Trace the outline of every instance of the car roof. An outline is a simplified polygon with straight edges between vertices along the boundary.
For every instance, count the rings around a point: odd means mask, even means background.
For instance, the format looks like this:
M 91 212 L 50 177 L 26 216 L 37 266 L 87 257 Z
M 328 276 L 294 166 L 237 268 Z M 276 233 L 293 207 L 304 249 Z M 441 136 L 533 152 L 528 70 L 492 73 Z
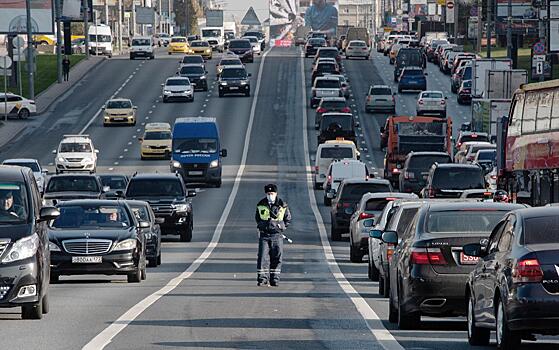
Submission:
M 132 206 L 149 206 L 149 203 L 145 201 L 138 200 L 134 200 L 126 199 L 125 202 Z
M 178 176 L 176 174 L 170 173 L 166 174 L 160 173 L 143 173 L 141 174 L 137 174 L 133 176 L 130 180 L 131 181 L 138 180 L 136 179 L 143 180 L 180 180 Z
M 201 63 L 186 63 L 188 64 L 184 64 L 180 67 L 182 68 L 187 67 L 202 67 L 203 69 L 204 65 Z
M 71 200 L 67 200 L 61 201 L 57 203 L 57 207 L 63 206 L 76 205 L 96 205 L 103 206 L 101 205 L 112 206 L 119 205 L 121 206 L 126 205 L 126 200 L 122 199 L 110 199 L 112 200 L 106 199 L 73 199 Z
M 187 55 L 183 56 L 183 61 L 184 59 L 185 58 L 195 58 L 202 59 L 203 61 L 203 57 L 201 55 L 197 54 L 195 55 Z
M 444 152 L 426 151 L 417 152 L 411 151 L 407 156 L 408 158 L 416 156 L 446 156 L 450 157 L 450 155 L 448 153 Z
M 22 171 L 27 168 L 24 168 L 16 166 L 6 165 L 0 165 L 0 176 L 3 182 L 4 181 L 19 181 L 23 178 L 23 174 Z M 26 169 L 30 171 L 32 170 L 28 169 Z
M 371 199 L 384 198 L 408 199 L 418 199 L 418 196 L 412 193 L 392 192 L 380 192 L 370 193 L 371 192 L 367 193 L 362 196 L 361 201 L 366 201 Z
M 174 38 L 182 38 L 186 39 L 186 37 L 184 36 L 172 36 L 171 39 Z
M 469 164 L 449 163 L 437 163 L 437 168 L 474 168 L 479 169 L 479 165 Z
M 327 113 L 322 114 L 323 118 L 329 116 L 340 116 L 353 117 L 353 114 L 351 113 L 333 112 L 327 112 Z
M 464 136 L 476 135 L 481 136 L 486 136 L 487 138 L 488 134 L 484 132 L 462 131 L 461 131 L 459 135 L 459 137 Z
M 5 159 L 2 163 L 2 164 L 6 164 L 8 162 L 33 162 L 39 164 L 39 162 L 37 159 L 27 158 L 11 158 L 9 159 Z
M 137 39 L 150 39 L 153 37 L 149 36 L 134 36 L 133 35 L 132 40 Z
M 321 100 L 322 102 L 327 101 L 345 102 L 347 102 L 347 100 L 343 97 L 333 97 L 329 96 L 331 97 L 322 97 Z
M 49 179 L 61 178 L 68 177 L 80 177 L 87 178 L 85 177 L 91 178 L 89 177 L 96 178 L 97 178 L 97 174 L 79 173 L 75 172 L 77 173 L 56 174 L 51 176 L 49 176 Z
M 229 66 L 225 66 L 224 65 L 223 70 L 236 69 L 245 69 L 247 68 L 243 65 L 227 65 Z
M 492 146 L 490 147 L 494 148 L 497 146 L 494 144 L 489 143 L 491 142 L 483 141 L 469 141 L 465 143 L 469 146 L 477 146 L 481 145 L 486 146 Z
M 361 40 L 352 40 L 348 43 L 351 45 L 351 43 L 365 43 L 365 41 Z
M 464 201 L 442 201 L 438 202 L 434 201 L 428 203 L 426 207 L 428 211 L 438 211 L 442 212 L 446 211 L 469 210 L 505 210 L 509 211 L 526 207 L 520 204 L 496 202 L 483 202 L 468 200 Z
M 123 174 L 119 173 L 97 173 L 94 175 L 101 177 L 119 177 L 128 178 L 128 175 Z
M 420 94 L 435 93 L 439 93 L 443 95 L 445 94 L 442 91 L 438 90 L 427 90 L 425 91 L 421 91 Z
M 209 47 L 209 43 L 205 40 L 195 40 L 191 42 L 193 43 L 191 44 L 196 43 L 204 43 L 208 44 Z
M 340 80 L 336 77 L 331 75 L 324 75 L 326 76 L 321 76 L 316 78 L 316 80 L 333 80 L 338 81 Z
M 66 143 L 81 142 L 85 141 L 88 142 L 92 142 L 91 137 L 90 139 L 89 135 L 64 135 L 60 143 Z
M 355 144 L 352 141 L 348 140 L 328 140 L 318 146 L 318 148 L 329 146 L 336 147 L 341 147 L 339 146 L 345 147 L 356 148 Z
M 390 86 L 386 85 L 371 85 L 370 88 L 386 88 L 391 89 Z
M 375 184 L 390 185 L 390 184 L 389 180 L 376 178 L 375 179 L 363 178 L 348 178 L 350 179 L 346 179 L 342 180 L 342 183 L 347 184 L 357 184 L 368 183 Z M 364 163 L 362 165 L 366 166 Z
M 161 122 L 156 122 L 152 123 L 147 123 L 145 126 L 145 131 L 158 129 L 167 130 L 171 130 L 171 127 L 169 123 Z
M 223 61 L 229 61 L 227 60 L 234 61 L 240 61 L 240 58 L 237 56 L 225 56 L 221 58 L 220 62 Z
M 407 66 L 403 68 L 404 72 L 406 70 L 424 70 L 420 67 L 416 66 Z
M 538 207 L 532 207 L 515 210 L 514 213 L 520 215 L 525 219 L 529 218 L 544 217 L 555 217 L 559 215 L 559 207 L 554 205 Z
M 115 102 L 119 101 L 126 102 L 131 102 L 131 100 L 127 98 L 112 98 L 106 101 L 109 102 Z

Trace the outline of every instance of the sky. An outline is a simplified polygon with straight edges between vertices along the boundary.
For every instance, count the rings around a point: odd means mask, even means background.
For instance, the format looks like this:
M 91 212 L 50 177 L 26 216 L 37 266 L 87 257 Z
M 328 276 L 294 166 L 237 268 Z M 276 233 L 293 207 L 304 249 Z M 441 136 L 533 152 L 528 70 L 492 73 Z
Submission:
M 256 12 L 259 19 L 262 22 L 269 17 L 269 12 L 268 8 L 269 0 L 222 0 L 225 4 L 224 10 L 225 10 L 224 17 L 225 21 L 231 18 L 231 16 L 235 16 L 238 21 L 241 21 L 245 14 L 248 9 L 252 6 Z

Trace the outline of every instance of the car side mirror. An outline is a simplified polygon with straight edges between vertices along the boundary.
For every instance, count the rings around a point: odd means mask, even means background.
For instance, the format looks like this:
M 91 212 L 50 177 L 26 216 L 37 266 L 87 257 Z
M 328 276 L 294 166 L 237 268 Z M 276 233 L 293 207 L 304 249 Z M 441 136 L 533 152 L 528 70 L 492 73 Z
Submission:
M 382 237 L 383 231 L 378 229 L 373 229 L 369 231 L 369 237 L 372 238 L 382 240 Z
M 133 106 L 133 109 L 136 110 L 139 108 L 137 106 Z
M 188 190 L 187 193 L 187 197 L 195 197 L 197 194 L 195 190 Z
M 108 186 L 103 186 L 102 191 L 104 193 L 106 193 L 110 191 L 110 187 Z
M 385 128 L 384 127 L 380 127 L 380 133 L 384 134 L 385 132 Z
M 155 223 L 158 224 L 163 224 L 165 221 L 165 219 L 161 217 L 156 217 L 155 219 Z
M 48 175 L 48 173 L 49 173 L 47 169 L 43 169 L 42 172 L 44 175 Z
M 44 207 L 40 209 L 39 215 L 38 222 L 42 222 L 56 219 L 60 216 L 60 212 L 57 208 L 53 207 Z
M 139 142 L 143 142 L 144 138 L 143 137 L 139 137 L 137 138 Z
M 385 231 L 382 235 L 382 240 L 386 243 L 397 245 L 398 243 L 398 236 L 396 232 L 394 231 Z
M 326 194 L 327 198 L 329 199 L 333 199 L 335 196 L 335 192 L 336 194 L 335 190 L 331 189 L 332 190 L 328 190 Z
M 359 129 L 360 125 L 360 122 L 356 121 L 355 123 L 355 127 L 358 127 Z
M 138 227 L 141 228 L 148 228 L 150 227 L 150 223 L 146 221 L 140 221 Z
M 483 245 L 479 243 L 471 243 L 473 244 L 468 244 L 463 246 L 463 252 L 465 255 L 477 257 L 482 257 L 486 255 L 486 247 Z
M 100 152 L 98 151 L 100 150 L 96 149 L 95 148 L 94 153 L 98 154 Z
M 163 83 L 160 84 L 162 88 L 163 87 L 166 85 Z
M 227 153 L 227 149 L 222 149 L 220 152 L 220 156 L 225 158 L 226 156 L 227 158 L 228 151 Z
M 52 149 L 52 154 L 57 154 L 57 150 L 55 148 L 53 151 Z
M 250 73 L 248 73 L 248 77 L 252 77 L 252 74 Z

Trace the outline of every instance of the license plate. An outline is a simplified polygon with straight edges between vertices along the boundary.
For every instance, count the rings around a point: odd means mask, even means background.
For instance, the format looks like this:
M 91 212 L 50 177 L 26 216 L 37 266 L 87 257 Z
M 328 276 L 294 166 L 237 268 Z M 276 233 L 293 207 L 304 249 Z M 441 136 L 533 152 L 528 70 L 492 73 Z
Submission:
M 190 171 L 189 170 L 188 175 L 194 176 L 198 176 L 203 175 L 203 171 Z
M 466 255 L 462 252 L 460 252 L 460 263 L 463 265 L 473 265 L 478 263 L 479 257 L 470 256 Z
M 230 90 L 237 90 L 240 88 L 236 87 L 230 87 Z
M 113 118 L 114 121 L 122 121 L 125 119 L 123 118 Z
M 102 261 L 102 257 L 100 256 L 73 256 L 72 259 L 72 263 L 101 263 Z

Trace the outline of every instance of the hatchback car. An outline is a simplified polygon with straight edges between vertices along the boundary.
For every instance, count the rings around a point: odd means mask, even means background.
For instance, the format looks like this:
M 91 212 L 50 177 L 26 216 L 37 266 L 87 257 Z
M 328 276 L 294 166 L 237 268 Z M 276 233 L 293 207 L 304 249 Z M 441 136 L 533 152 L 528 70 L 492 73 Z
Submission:
M 390 272 L 389 321 L 398 323 L 399 329 L 415 329 L 419 327 L 422 315 L 436 317 L 461 316 L 466 314 L 467 306 L 465 288 L 469 273 L 473 270 L 477 260 L 473 257 L 465 254 L 462 248 L 465 244 L 479 242 L 488 238 L 493 228 L 509 211 L 524 207 L 516 204 L 477 202 L 425 202 L 403 232 L 385 231 L 382 235 L 383 242 L 397 245 L 389 266 Z
M 171 127 L 169 123 L 146 123 L 143 136 L 137 138 L 140 143 L 141 143 L 140 154 L 142 160 L 149 158 L 157 158 L 170 159 L 171 155 L 172 140 Z
M 103 109 L 103 126 L 116 125 L 128 125 L 132 126 L 136 125 L 136 115 L 137 107 L 133 105 L 131 99 L 118 98 L 108 100 Z
M 407 193 L 414 193 L 419 194 L 425 186 L 432 165 L 436 163 L 441 164 L 448 163 L 452 163 L 452 160 L 449 154 L 444 152 L 410 152 L 406 157 L 402 168 L 399 175 L 399 191 Z
M 366 99 L 365 108 L 366 112 L 387 111 L 392 113 L 396 113 L 396 106 L 395 93 L 393 93 L 390 87 L 386 85 L 374 85 L 369 87 L 368 94 L 367 92 Z
M 342 180 L 336 192 L 336 194 L 332 202 L 331 213 L 331 237 L 333 241 L 340 240 L 342 234 L 349 233 L 350 221 L 358 203 L 364 194 L 368 193 L 387 192 L 392 192 L 392 187 L 387 179 L 373 179 L 369 178 L 368 169 L 365 177 L 350 178 L 346 178 Z M 362 258 L 363 255 L 356 254 Z
M 180 36 L 172 36 L 168 45 L 168 54 L 171 55 L 174 53 L 179 53 L 186 54 L 188 53 L 189 45 L 186 37 Z
M 322 186 L 324 193 L 324 205 L 329 206 L 332 204 L 332 200 L 335 196 L 341 182 L 346 179 L 354 179 L 352 178 L 367 179 L 370 175 L 369 170 L 365 163 L 358 160 L 350 159 L 344 159 L 340 160 L 335 160 L 331 162 L 326 173 L 326 177 Z
M 368 47 L 366 42 L 359 40 L 351 40 L 345 50 L 345 55 L 346 59 L 354 58 L 361 57 L 359 58 L 369 59 L 370 55 L 370 48 Z
M 448 164 L 438 164 L 436 163 L 432 165 L 427 179 L 425 188 L 421 192 L 422 198 L 459 198 L 464 190 L 473 189 L 485 189 L 484 171 L 479 165 L 457 164 L 450 163 Z
M 194 89 L 188 77 L 171 77 L 166 79 L 165 83 L 162 84 L 163 94 L 162 94 L 164 104 L 173 100 L 185 100 L 190 102 L 194 102 Z
M 218 92 L 220 98 L 228 94 L 242 94 L 247 97 L 250 96 L 250 81 L 251 73 L 248 73 L 243 65 L 239 66 L 225 66 L 222 71 L 219 77 L 218 82 Z
M 25 119 L 31 116 L 36 114 L 36 105 L 34 100 L 31 100 L 21 96 L 9 93 L 0 93 L 0 115 L 3 116 L 7 113 L 8 117 L 16 117 L 20 119 Z
M 351 113 L 351 109 L 347 101 L 344 97 L 322 97 L 319 102 L 315 112 L 315 129 L 318 130 L 320 125 L 321 120 L 324 113 L 336 112 L 345 113 Z
M 94 173 L 96 170 L 98 150 L 94 146 L 92 141 L 89 135 L 82 134 L 80 135 L 64 135 L 57 149 L 53 150 L 52 152 L 55 156 L 55 160 L 56 174 L 67 172 L 85 172 Z
M 400 93 L 404 90 L 420 90 L 425 91 L 427 88 L 427 82 L 426 77 L 427 73 L 424 73 L 422 68 L 418 67 L 405 67 L 402 71 L 399 78 L 398 85 L 398 92 Z
M 323 113 L 319 129 L 319 134 L 317 137 L 317 143 L 320 144 L 328 140 L 334 140 L 341 138 L 354 142 L 356 142 L 356 135 L 355 128 L 359 126 L 359 123 L 354 121 L 353 115 L 350 113 L 342 113 L 333 112 L 329 113 Z
M 416 114 L 419 116 L 427 114 L 435 114 L 439 115 L 444 118 L 446 117 L 447 104 L 446 101 L 447 97 L 443 93 L 442 91 L 422 91 L 418 96 L 416 106 Z
M 212 59 L 212 48 L 208 42 L 207 41 L 199 40 L 195 40 L 190 43 L 190 46 L 188 50 L 188 54 L 196 55 L 200 55 L 201 56 L 205 59 Z
M 238 56 L 239 59 L 244 63 L 254 63 L 254 56 L 251 43 L 245 39 L 234 39 L 230 40 L 228 50 L 232 53 Z
M 488 345 L 491 330 L 495 330 L 497 347 L 501 349 L 518 349 L 522 339 L 535 340 L 534 334 L 559 335 L 559 281 L 558 277 L 559 273 L 559 207 L 547 207 L 545 208 L 529 208 L 512 211 L 495 226 L 488 240 L 464 245 L 463 250 L 477 264 L 469 276 L 466 287 L 468 338 L 470 345 Z
M 315 79 L 311 89 L 311 98 L 309 103 L 311 108 L 315 108 L 319 103 L 322 98 L 327 97 L 343 97 L 343 94 L 340 80 L 338 78 L 329 76 L 323 76 Z
M 189 79 L 191 84 L 194 88 L 194 90 L 208 91 L 207 72 L 203 65 L 195 64 L 187 64 L 181 66 L 177 74 L 181 77 L 185 77 Z

